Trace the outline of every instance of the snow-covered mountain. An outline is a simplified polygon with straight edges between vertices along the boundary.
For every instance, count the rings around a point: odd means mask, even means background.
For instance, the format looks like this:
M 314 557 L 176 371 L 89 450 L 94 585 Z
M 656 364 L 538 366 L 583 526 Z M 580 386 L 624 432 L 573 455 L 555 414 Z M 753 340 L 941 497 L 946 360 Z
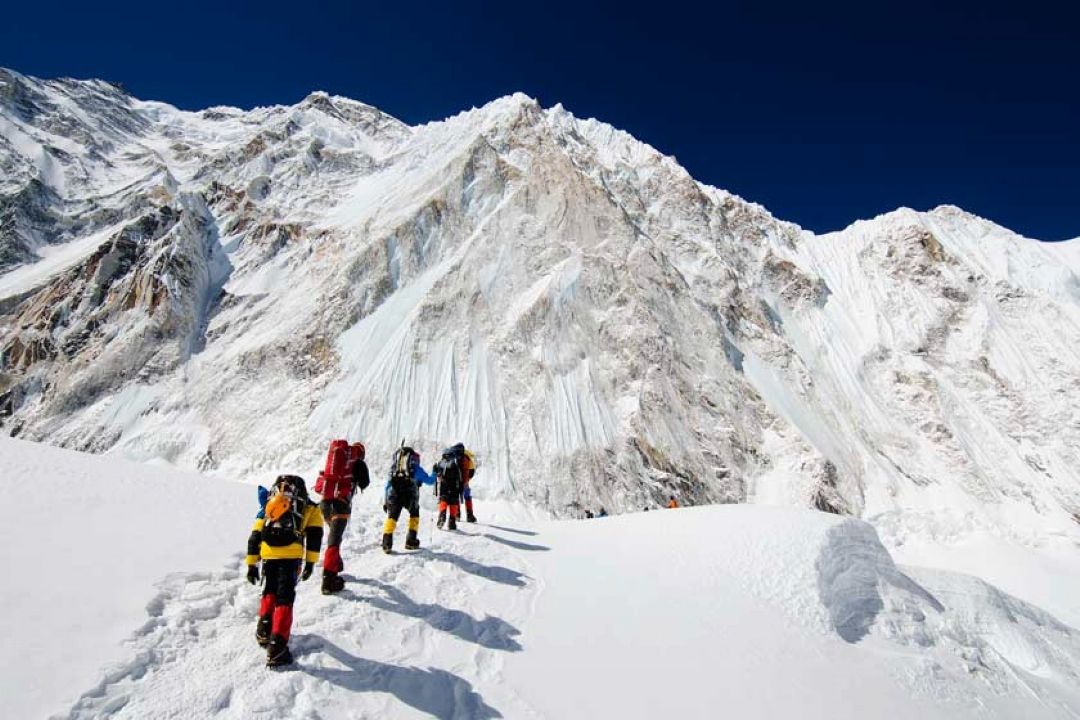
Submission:
M 0 69 L 0 421 L 11 436 L 152 463 L 84 456 L 9 439 L 0 441 L 0 483 L 11 498 L 42 487 L 68 501 L 15 512 L 3 556 L 20 581 L 0 599 L 0 614 L 12 621 L 0 684 L 15 714 L 84 717 L 206 716 L 441 717 L 714 716 L 718 707 L 743 717 L 1074 717 L 1080 708 L 1080 409 L 1080 241 L 1043 245 L 950 206 L 923 213 L 904 209 L 819 237 L 691 177 L 672 159 L 606 125 L 514 95 L 443 121 L 413 128 L 361 102 L 315 93 L 294 106 L 183 112 L 98 81 L 38 80 Z M 160 466 L 249 481 L 292 470 L 310 476 L 331 437 L 363 438 L 376 474 L 403 437 L 426 453 L 460 439 L 478 451 L 481 525 L 439 535 L 423 520 L 424 550 L 409 557 L 372 555 L 382 516 L 378 491 L 359 496 L 343 547 L 350 574 L 347 593 L 327 599 L 305 583 L 297 604 L 297 673 L 265 673 L 251 635 L 257 593 L 236 574 L 256 499 L 245 488 Z M 546 515 L 654 507 L 674 493 L 686 504 L 732 502 L 811 507 L 868 521 L 789 509 L 720 506 L 582 522 L 551 522 Z M 152 543 L 162 519 L 193 542 Z M 108 551 L 71 554 L 85 542 Z
M 477 492 L 519 499 L 567 514 L 588 506 L 631 511 L 676 495 L 686 503 L 754 501 L 809 506 L 869 518 L 894 546 L 910 535 L 982 530 L 1023 541 L 1052 532 L 1076 538 L 1080 499 L 1080 242 L 1043 245 L 950 206 L 923 213 L 903 209 L 822 237 L 776 219 L 761 207 L 696 181 L 674 160 L 610 126 L 514 94 L 440 122 L 411 127 L 363 103 L 315 92 L 294 106 L 190 112 L 136 99 L 103 81 L 39 80 L 0 70 L 0 397 L 6 433 L 72 448 L 159 460 L 233 479 L 313 469 L 331 436 L 362 437 L 376 467 L 403 438 L 426 453 L 460 438 L 477 449 L 482 468 Z

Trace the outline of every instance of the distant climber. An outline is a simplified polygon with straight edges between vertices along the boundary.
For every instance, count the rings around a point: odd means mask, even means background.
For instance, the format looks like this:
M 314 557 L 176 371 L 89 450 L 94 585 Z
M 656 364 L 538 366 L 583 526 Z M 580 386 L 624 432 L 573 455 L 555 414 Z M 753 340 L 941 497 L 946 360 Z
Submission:
M 609 516 L 608 515 L 607 511 L 602 507 L 601 507 L 598 512 L 596 516 L 597 518 L 601 518 Z
M 324 469 L 316 481 L 314 490 L 322 496 L 320 508 L 325 524 L 329 529 L 326 549 L 323 556 L 323 576 L 321 590 L 323 594 L 331 594 L 343 590 L 345 584 L 340 575 L 344 569 L 340 547 L 351 512 L 351 501 L 356 491 L 366 489 L 370 482 L 368 470 L 365 461 L 365 447 L 359 442 L 349 444 L 345 439 L 331 441 Z
M 465 450 L 464 479 L 464 485 L 462 493 L 466 509 L 466 521 L 470 523 L 476 523 L 477 519 L 474 513 L 473 499 L 471 492 L 471 482 L 475 474 L 477 465 L 475 456 L 470 450 Z
M 455 530 L 460 513 L 460 503 L 462 496 L 466 497 L 467 518 L 469 522 L 477 521 L 472 511 L 471 495 L 468 490 L 468 482 L 474 470 L 474 461 L 472 455 L 465 448 L 463 444 L 459 443 L 443 451 L 441 460 L 435 465 L 434 472 L 436 479 L 436 493 L 439 499 L 439 512 L 437 526 L 441 529 L 445 526 L 450 530 Z
M 585 518 L 588 519 L 592 519 L 595 517 L 593 512 L 590 510 L 586 509 L 585 512 Z
M 309 579 L 318 560 L 323 531 L 322 519 L 318 507 L 310 501 L 303 478 L 291 475 L 282 475 L 277 478 L 268 495 L 259 494 L 267 499 L 256 520 L 247 544 L 247 579 L 253 586 L 260 581 L 260 566 L 264 585 L 256 629 L 256 638 L 259 645 L 267 648 L 267 667 L 292 664 L 293 659 L 288 647 L 292 621 L 296 581 Z
M 674 495 L 670 497 L 669 501 L 666 507 L 669 509 L 675 509 L 680 507 Z
M 382 540 L 382 548 L 387 554 L 392 551 L 393 535 L 403 508 L 409 511 L 409 527 L 405 544 L 405 549 L 416 549 L 420 547 L 418 532 L 420 519 L 419 496 L 419 486 L 424 485 L 434 485 L 434 477 L 426 472 L 420 464 L 420 455 L 413 449 L 403 444 L 394 454 L 389 478 L 386 484 L 384 507 L 387 513 Z

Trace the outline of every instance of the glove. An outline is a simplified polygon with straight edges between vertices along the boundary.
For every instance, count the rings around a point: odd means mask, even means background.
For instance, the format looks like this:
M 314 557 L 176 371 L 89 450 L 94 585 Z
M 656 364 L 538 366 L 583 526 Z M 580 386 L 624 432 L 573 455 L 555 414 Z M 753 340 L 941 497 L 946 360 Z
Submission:
M 300 579 L 303 581 L 305 581 L 309 579 L 313 573 L 315 565 L 309 561 L 305 563 Z
M 253 585 L 257 584 L 259 580 L 259 569 L 257 564 L 248 565 L 246 578 L 248 582 Z

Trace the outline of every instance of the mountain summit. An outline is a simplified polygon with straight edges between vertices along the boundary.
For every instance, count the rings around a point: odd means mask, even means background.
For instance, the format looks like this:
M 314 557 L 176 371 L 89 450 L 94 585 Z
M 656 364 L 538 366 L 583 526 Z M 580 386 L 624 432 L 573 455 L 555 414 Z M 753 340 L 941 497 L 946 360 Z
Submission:
M 6 433 L 64 446 L 171 463 L 230 478 L 312 469 L 332 436 L 363 437 L 376 466 L 404 438 L 427 454 L 460 438 L 476 449 L 486 493 L 523 499 L 564 515 L 600 505 L 623 512 L 666 501 L 790 503 L 873 519 L 886 538 L 900 539 L 912 524 L 948 531 L 976 527 L 1012 537 L 1049 530 L 1074 533 L 1080 502 L 1080 244 L 1040 244 L 950 206 L 922 213 L 903 209 L 821 237 L 774 218 L 761 206 L 695 181 L 676 161 L 608 125 L 514 94 L 440 122 L 411 127 L 361 102 L 316 92 L 292 106 L 188 112 L 138 99 L 103 81 L 40 80 L 0 69 L 0 408 Z

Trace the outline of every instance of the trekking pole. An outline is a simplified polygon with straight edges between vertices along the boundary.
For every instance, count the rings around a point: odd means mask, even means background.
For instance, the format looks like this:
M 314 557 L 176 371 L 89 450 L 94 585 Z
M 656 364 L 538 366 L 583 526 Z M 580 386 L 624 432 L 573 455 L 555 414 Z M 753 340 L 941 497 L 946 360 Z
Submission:
M 429 547 L 431 547 L 433 543 L 434 535 L 435 537 L 434 530 L 436 524 L 438 512 L 438 504 L 436 503 L 432 516 L 429 523 Z

